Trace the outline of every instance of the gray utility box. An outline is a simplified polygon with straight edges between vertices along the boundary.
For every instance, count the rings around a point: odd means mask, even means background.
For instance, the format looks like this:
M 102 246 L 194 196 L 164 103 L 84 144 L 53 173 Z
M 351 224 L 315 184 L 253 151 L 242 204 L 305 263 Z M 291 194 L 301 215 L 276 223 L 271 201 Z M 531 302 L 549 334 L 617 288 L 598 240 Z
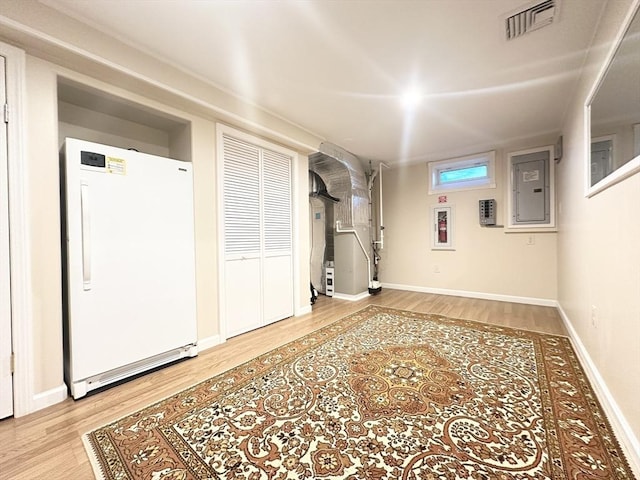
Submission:
M 479 200 L 479 219 L 480 225 L 489 226 L 496 226 L 496 203 L 495 199 L 489 199 L 485 200 Z
M 550 199 L 550 155 L 548 150 L 544 150 L 511 157 L 512 195 L 512 225 L 541 224 L 550 224 L 550 214 L 551 210 Z

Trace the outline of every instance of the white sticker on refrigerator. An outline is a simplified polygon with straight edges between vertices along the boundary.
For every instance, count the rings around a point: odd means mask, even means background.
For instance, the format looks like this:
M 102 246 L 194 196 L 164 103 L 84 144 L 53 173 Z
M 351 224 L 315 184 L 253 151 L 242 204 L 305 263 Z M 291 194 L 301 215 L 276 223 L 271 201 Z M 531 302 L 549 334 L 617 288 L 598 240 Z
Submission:
M 109 173 L 122 175 L 126 175 L 126 160 L 118 158 L 111 157 L 107 157 L 106 164 L 106 168 Z

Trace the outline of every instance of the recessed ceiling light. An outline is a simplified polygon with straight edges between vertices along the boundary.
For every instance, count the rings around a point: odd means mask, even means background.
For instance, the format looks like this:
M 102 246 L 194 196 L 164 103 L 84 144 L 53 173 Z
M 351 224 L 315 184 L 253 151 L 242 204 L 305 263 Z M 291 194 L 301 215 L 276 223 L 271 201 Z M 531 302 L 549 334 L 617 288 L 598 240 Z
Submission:
M 415 88 L 411 88 L 402 93 L 401 99 L 402 105 L 406 108 L 412 108 L 417 106 L 421 102 L 423 97 L 422 93 Z

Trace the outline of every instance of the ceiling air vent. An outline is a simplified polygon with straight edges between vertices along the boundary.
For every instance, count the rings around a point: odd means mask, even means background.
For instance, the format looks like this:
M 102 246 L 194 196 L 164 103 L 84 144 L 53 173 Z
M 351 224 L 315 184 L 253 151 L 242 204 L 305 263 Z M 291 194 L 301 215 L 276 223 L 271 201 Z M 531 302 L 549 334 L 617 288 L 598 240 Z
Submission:
M 557 6 L 557 0 L 545 0 L 526 7 L 507 17 L 505 21 L 506 33 L 507 40 L 513 39 L 535 30 L 551 24 L 556 14 Z

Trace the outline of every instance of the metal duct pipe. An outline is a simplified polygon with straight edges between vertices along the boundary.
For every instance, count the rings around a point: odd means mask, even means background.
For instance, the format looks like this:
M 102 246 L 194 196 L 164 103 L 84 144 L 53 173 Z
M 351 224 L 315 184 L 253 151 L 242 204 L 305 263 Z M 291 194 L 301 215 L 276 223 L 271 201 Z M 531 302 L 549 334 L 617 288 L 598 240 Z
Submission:
M 340 222 L 343 227 L 352 226 L 368 226 L 368 189 L 364 169 L 359 159 L 349 152 L 331 143 L 324 142 L 320 144 L 319 151 L 309 156 L 309 170 L 319 175 L 326 185 L 326 189 L 330 196 L 336 198 L 340 201 L 334 207 L 335 220 Z
M 309 171 L 309 195 L 312 197 L 321 197 L 329 200 L 333 202 L 339 202 L 339 199 L 330 195 L 324 182 L 320 176 L 316 172 Z

